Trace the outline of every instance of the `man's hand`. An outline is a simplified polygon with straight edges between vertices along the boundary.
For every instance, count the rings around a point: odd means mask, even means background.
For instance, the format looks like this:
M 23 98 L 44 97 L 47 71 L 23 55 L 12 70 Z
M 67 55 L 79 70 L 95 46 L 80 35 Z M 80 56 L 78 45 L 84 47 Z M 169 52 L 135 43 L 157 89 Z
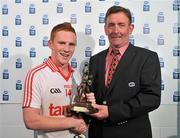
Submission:
M 78 118 L 75 116 L 73 116 L 72 119 L 73 119 L 72 122 L 74 127 L 70 129 L 70 133 L 71 132 L 75 134 L 79 134 L 77 135 L 82 134 L 86 132 L 88 127 L 87 126 L 85 122 L 82 118 Z
M 108 107 L 105 105 L 103 105 L 93 104 L 93 107 L 99 110 L 98 111 L 98 112 L 93 114 L 89 114 L 94 117 L 95 117 L 100 120 L 101 120 L 105 119 L 109 117 Z
M 87 101 L 91 102 L 92 104 L 96 104 L 96 100 L 93 92 L 89 93 L 86 93 Z
M 88 114 L 90 115 L 97 118 L 97 119 L 102 120 L 108 118 L 109 115 L 108 108 L 106 105 L 100 105 L 96 104 L 96 100 L 93 92 L 89 93 L 86 94 L 87 100 L 91 102 L 93 107 L 97 109 L 98 111 L 99 112 L 92 114 Z

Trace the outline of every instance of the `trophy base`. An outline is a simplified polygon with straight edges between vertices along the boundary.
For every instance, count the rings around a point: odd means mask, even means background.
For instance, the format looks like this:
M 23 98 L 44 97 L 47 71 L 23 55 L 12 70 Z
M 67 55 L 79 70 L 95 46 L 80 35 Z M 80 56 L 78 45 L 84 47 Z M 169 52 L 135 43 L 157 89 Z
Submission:
M 76 103 L 72 105 L 71 106 L 70 110 L 75 112 L 79 112 L 88 113 L 90 114 L 98 112 L 98 109 L 94 108 L 91 104 L 90 102 L 85 102 L 81 103 Z

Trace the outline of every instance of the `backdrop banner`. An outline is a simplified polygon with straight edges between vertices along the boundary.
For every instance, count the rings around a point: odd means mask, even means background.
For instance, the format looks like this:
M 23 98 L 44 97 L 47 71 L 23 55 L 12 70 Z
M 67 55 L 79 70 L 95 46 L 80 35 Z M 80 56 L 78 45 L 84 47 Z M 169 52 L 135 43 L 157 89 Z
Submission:
M 72 67 L 81 70 L 84 62 L 89 60 L 91 56 L 105 49 L 109 46 L 107 38 L 104 32 L 104 19 L 106 11 L 111 5 L 121 5 L 131 10 L 133 23 L 135 27 L 134 31 L 130 38 L 130 42 L 135 45 L 149 49 L 158 52 L 162 74 L 162 80 L 161 84 L 162 98 L 161 104 L 177 104 L 180 100 L 180 94 L 178 86 L 180 83 L 179 79 L 180 77 L 180 64 L 179 66 L 180 58 L 180 47 L 178 43 L 178 39 L 180 31 L 180 24 L 178 21 L 178 15 L 180 8 L 180 0 L 97 0 L 0 0 L 1 15 L 0 26 L 1 30 L 0 41 L 0 46 L 1 52 L 0 57 L 0 71 L 1 75 L 0 82 L 0 103 L 21 103 L 23 96 L 23 87 L 26 74 L 29 69 L 45 61 L 50 54 L 50 50 L 48 47 L 48 42 L 51 29 L 57 24 L 64 22 L 71 22 L 76 30 L 77 32 L 78 42 L 74 56 L 72 58 L 70 63 Z

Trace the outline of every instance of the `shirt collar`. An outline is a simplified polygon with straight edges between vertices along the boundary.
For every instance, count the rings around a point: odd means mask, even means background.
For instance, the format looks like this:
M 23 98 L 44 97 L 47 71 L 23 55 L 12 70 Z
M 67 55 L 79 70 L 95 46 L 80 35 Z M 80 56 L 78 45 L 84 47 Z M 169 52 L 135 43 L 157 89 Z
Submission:
M 57 65 L 54 64 L 51 58 L 51 56 L 50 56 L 45 63 L 46 63 L 49 68 L 54 72 L 59 72 L 60 69 L 59 69 Z M 69 72 L 73 72 L 75 70 L 69 65 L 71 64 L 68 64 L 68 68 Z
M 119 48 L 117 48 L 119 51 L 121 55 L 122 56 L 128 47 L 129 45 L 129 43 L 127 43 L 127 44 Z M 113 49 L 110 45 L 109 47 L 108 53 L 109 55 L 112 51 Z

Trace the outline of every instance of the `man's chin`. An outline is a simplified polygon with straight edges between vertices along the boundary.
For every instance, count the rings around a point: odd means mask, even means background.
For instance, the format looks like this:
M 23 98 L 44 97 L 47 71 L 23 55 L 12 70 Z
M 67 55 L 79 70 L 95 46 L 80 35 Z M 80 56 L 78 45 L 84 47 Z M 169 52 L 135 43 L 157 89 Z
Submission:
M 70 60 L 65 60 L 61 62 L 64 64 L 68 64 L 68 61 Z
M 115 39 L 110 42 L 114 45 L 119 45 L 121 41 L 121 39 Z
M 61 65 L 65 65 L 69 63 L 69 60 L 63 60 L 65 59 L 62 60 L 61 58 L 60 63 Z
M 113 45 L 113 47 L 117 47 L 117 48 L 122 46 L 118 43 L 113 43 L 110 45 Z

